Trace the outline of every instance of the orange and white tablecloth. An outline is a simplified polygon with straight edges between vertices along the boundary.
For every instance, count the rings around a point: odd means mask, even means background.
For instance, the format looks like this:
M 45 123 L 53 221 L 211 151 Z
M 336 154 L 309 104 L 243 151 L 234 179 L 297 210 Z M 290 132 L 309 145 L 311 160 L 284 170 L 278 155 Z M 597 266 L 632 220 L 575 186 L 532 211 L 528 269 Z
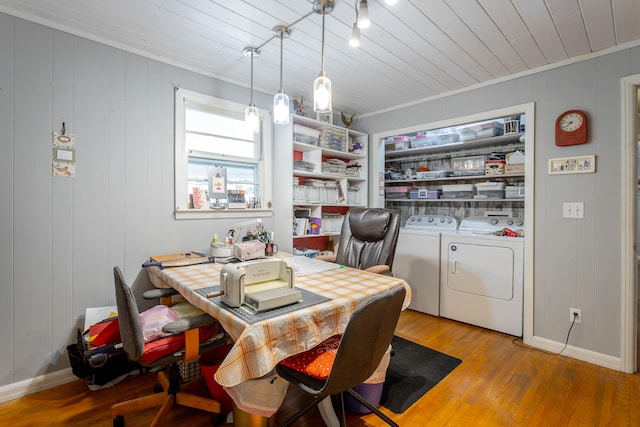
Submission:
M 235 343 L 232 349 L 215 374 L 216 381 L 225 387 L 233 387 L 247 380 L 259 378 L 271 372 L 279 362 L 287 357 L 310 349 L 333 335 L 344 332 L 350 316 L 359 304 L 370 297 L 398 286 L 404 286 L 407 290 L 404 307 L 408 306 L 411 296 L 410 288 L 403 280 L 346 267 L 295 277 L 295 286 L 332 299 L 316 305 L 250 324 L 206 298 L 194 290 L 219 285 L 219 275 L 222 265 L 212 263 L 182 267 L 170 268 L 148 267 L 148 273 L 153 284 L 159 287 L 171 287 L 177 290 L 187 301 L 216 318 Z M 287 254 L 279 254 L 284 259 Z

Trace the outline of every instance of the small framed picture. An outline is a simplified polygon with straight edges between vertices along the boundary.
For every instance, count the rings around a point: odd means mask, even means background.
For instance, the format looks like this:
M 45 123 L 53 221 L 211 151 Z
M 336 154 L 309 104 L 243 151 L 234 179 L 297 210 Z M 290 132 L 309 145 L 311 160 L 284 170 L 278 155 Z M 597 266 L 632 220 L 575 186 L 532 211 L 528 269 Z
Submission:
M 333 124 L 333 117 L 332 113 L 316 113 L 316 120 L 326 123 L 331 124 Z
M 562 158 L 549 159 L 549 174 L 567 174 L 590 173 L 595 173 L 595 155 L 587 155 L 585 156 L 581 156 Z

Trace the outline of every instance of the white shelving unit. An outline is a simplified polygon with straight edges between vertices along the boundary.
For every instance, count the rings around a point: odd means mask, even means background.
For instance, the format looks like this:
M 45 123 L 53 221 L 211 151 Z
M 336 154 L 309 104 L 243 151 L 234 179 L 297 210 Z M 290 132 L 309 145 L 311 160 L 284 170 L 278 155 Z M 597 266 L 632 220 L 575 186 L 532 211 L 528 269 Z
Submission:
M 511 133 L 468 140 L 460 140 L 440 145 L 431 145 L 415 148 L 403 147 L 393 150 L 385 150 L 385 167 L 395 166 L 400 171 L 410 168 L 416 169 L 420 166 L 436 166 L 436 170 L 452 171 L 452 159 L 480 156 L 485 159 L 493 153 L 504 153 L 524 149 L 525 145 L 520 139 L 524 133 Z M 464 216 L 479 209 L 510 209 L 514 211 L 524 211 L 524 198 L 482 198 L 478 197 L 460 198 L 410 198 L 406 195 L 397 197 L 385 197 L 385 207 L 402 210 L 404 218 L 414 214 L 432 214 Z M 512 185 L 524 187 L 525 174 L 523 173 L 479 174 L 424 178 L 415 178 L 385 179 L 385 188 L 402 187 L 437 189 L 447 184 L 475 184 L 495 179 Z M 416 133 L 411 133 L 406 137 L 415 137 Z M 465 128 L 464 124 L 457 128 Z
M 318 121 L 304 116 L 292 115 L 289 125 L 278 125 L 274 127 L 274 229 L 280 250 L 292 253 L 294 247 L 300 248 L 325 249 L 330 246 L 329 240 L 339 237 L 340 217 L 352 206 L 368 206 L 368 151 L 369 145 L 368 134 Z M 318 145 L 297 141 L 294 137 L 295 124 L 320 131 L 321 135 Z M 295 212 L 308 212 L 309 218 L 320 218 L 319 227 L 296 231 L 296 226 L 305 221 L 294 220 Z M 333 135 L 330 139 L 323 138 L 323 135 Z M 354 166 L 346 168 L 347 164 Z

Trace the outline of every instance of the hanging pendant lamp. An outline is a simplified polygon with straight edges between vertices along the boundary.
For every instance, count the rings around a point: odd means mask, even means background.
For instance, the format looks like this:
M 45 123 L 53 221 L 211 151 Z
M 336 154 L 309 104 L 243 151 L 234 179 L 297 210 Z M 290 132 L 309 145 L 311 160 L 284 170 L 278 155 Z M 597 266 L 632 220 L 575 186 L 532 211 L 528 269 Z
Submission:
M 280 87 L 278 92 L 274 97 L 274 124 L 288 124 L 289 122 L 290 107 L 289 98 L 286 94 L 283 87 L 283 39 L 289 37 L 291 33 L 290 29 L 284 26 L 276 26 L 274 29 L 274 34 L 280 38 Z
M 369 18 L 368 5 L 367 0 L 360 0 L 357 21 L 357 26 L 361 29 L 365 29 L 369 28 L 371 23 Z
M 349 41 L 349 45 L 353 47 L 359 47 L 361 44 L 361 39 L 360 30 L 356 23 L 353 24 L 352 33 L 351 37 Z
M 259 121 L 260 121 L 258 108 L 255 105 L 253 101 L 253 58 L 259 56 L 260 52 L 257 48 L 252 47 L 248 47 L 243 50 L 243 55 L 251 57 L 251 80 L 250 99 L 250 103 L 245 109 L 245 123 L 250 130 L 254 133 L 257 133 L 259 130 Z
M 335 2 L 332 0 L 314 0 L 314 12 L 322 14 L 322 61 L 320 75 L 314 80 L 314 111 L 318 113 L 331 113 L 332 109 L 331 81 L 329 79 L 326 75 L 324 67 L 324 48 L 325 42 L 324 38 L 325 34 L 325 15 L 332 12 L 334 7 Z

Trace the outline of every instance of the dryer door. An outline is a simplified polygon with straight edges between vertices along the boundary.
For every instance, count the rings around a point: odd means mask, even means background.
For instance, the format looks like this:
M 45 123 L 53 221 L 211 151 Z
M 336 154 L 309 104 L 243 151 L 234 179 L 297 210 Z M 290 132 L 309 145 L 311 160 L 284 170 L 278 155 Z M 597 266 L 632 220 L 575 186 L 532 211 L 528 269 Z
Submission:
M 513 249 L 509 247 L 495 246 L 478 242 L 466 242 L 462 239 L 448 243 L 444 257 L 443 269 L 446 265 L 446 271 L 441 272 L 446 285 L 450 290 L 504 300 L 511 300 L 514 295 L 514 269 L 515 255 Z

